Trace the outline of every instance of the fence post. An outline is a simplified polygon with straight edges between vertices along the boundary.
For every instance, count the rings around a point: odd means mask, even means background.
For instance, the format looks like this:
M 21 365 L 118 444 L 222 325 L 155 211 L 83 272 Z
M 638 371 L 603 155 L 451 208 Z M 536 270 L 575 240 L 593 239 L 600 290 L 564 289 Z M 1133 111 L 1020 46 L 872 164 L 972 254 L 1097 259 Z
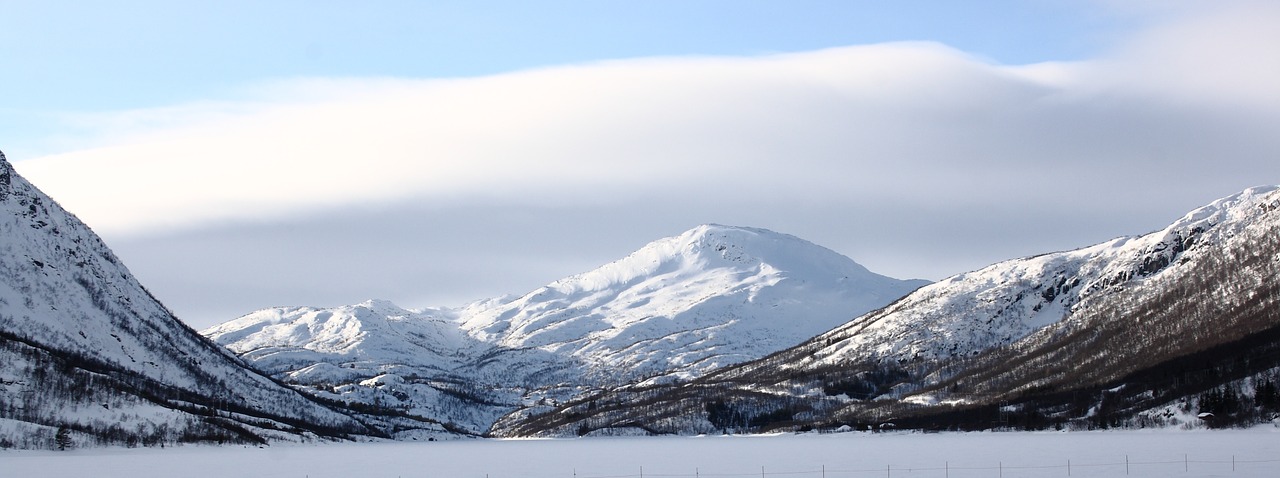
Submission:
M 1125 463 L 1126 475 L 1129 475 L 1129 457 L 1127 454 L 1125 457 L 1126 461 Z

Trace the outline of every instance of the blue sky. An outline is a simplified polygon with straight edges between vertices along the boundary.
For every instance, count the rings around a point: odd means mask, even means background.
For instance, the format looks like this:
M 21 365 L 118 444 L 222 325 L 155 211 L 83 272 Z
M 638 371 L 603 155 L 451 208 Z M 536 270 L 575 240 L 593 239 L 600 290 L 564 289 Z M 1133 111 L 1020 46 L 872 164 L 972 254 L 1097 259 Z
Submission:
M 258 82 L 301 77 L 468 77 L 572 63 L 656 56 L 711 55 L 754 55 L 896 41 L 936 41 L 997 63 L 1018 64 L 1081 59 L 1098 54 L 1127 29 L 1150 19 L 1133 12 L 1092 3 L 1051 0 L 949 2 L 927 1 L 535 1 L 379 1 L 359 6 L 339 1 L 268 1 L 182 2 L 160 1 L 83 2 L 4 0 L 0 52 L 9 73 L 0 78 L 6 147 L 19 156 L 50 154 L 66 147 L 40 139 L 67 135 L 60 114 L 156 107 L 188 102 L 237 97 Z
M 937 279 L 1017 256 L 1078 247 L 1159 228 L 1191 209 L 1253 185 L 1280 183 L 1280 51 L 1280 8 L 1272 2 L 1111 1 L 867 2 L 846 1 L 536 2 L 30 2 L 0 0 L 0 147 L 23 174 L 98 231 L 158 297 L 195 327 L 204 327 L 276 304 L 334 306 L 383 297 L 407 307 L 448 306 L 527 290 L 621 257 L 650 241 L 710 222 L 768 228 L 812 240 L 891 277 Z

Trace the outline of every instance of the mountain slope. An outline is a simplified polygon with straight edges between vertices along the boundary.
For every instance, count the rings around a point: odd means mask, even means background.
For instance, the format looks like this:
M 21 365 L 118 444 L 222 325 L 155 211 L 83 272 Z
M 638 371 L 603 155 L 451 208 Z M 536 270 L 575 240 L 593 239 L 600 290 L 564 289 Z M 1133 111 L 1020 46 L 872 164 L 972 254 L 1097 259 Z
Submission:
M 1122 238 L 1087 248 L 1004 262 L 928 285 L 883 309 L 867 314 L 800 345 L 763 359 L 718 371 L 680 386 L 632 387 L 619 392 L 592 396 L 537 417 L 512 416 L 496 424 L 496 433 L 510 435 L 582 433 L 600 428 L 697 433 L 727 428 L 744 429 L 836 423 L 878 423 L 891 417 L 917 427 L 1009 416 L 1013 407 L 1063 423 L 1104 408 L 1105 390 L 1126 384 L 1126 377 L 1145 376 L 1213 349 L 1212 370 L 1251 356 L 1250 373 L 1273 374 L 1264 337 L 1280 325 L 1277 285 L 1280 269 L 1280 190 L 1274 187 L 1253 188 L 1193 211 L 1163 230 L 1143 236 Z M 1168 385 L 1184 395 L 1169 394 L 1152 385 L 1135 386 L 1130 411 L 1180 398 L 1223 383 L 1182 378 Z M 1235 342 L 1265 344 L 1237 350 L 1219 348 Z M 1074 406 L 1062 400 L 1085 400 Z
M 360 304 L 326 309 L 303 307 L 284 307 L 261 310 L 202 331 L 260 369 L 319 398 L 353 405 L 363 419 L 399 439 L 431 438 L 444 433 L 479 436 L 498 417 L 521 406 L 523 397 L 531 388 L 548 386 L 569 379 L 556 374 L 557 369 L 573 367 L 554 356 L 536 351 L 499 349 L 469 337 L 456 325 L 455 310 L 408 311 L 386 301 L 370 301 Z
M 305 435 L 340 436 L 368 431 L 352 418 L 322 406 L 246 367 L 238 358 L 188 328 L 151 296 L 102 242 L 86 226 L 18 175 L 0 152 L 0 364 L 0 442 L 23 447 L 47 447 L 56 428 L 65 427 L 86 443 L 171 443 L 175 441 L 299 439 Z
M 926 287 L 885 309 L 852 322 L 819 338 L 840 343 L 812 350 L 813 354 L 796 368 L 819 366 L 867 356 L 903 361 L 960 357 L 1014 342 L 1047 325 L 1057 323 L 1071 314 L 1077 305 L 1098 294 L 1106 294 L 1164 272 L 1172 265 L 1186 265 L 1186 253 L 1200 245 L 1219 246 L 1260 219 L 1256 205 L 1275 194 L 1276 187 L 1252 188 L 1193 211 L 1161 231 L 1135 237 L 1124 237 L 1086 248 L 1002 262 L 976 271 L 957 275 Z
M 581 359 L 601 373 L 622 379 L 663 374 L 688 379 L 722 366 L 759 357 L 797 343 L 902 296 L 927 282 L 897 280 L 872 273 L 848 258 L 795 237 L 761 229 L 704 225 L 674 237 L 653 242 L 623 259 L 589 272 L 557 281 L 514 300 L 479 302 L 462 311 L 462 326 L 476 338 L 510 348 L 536 348 Z
M 546 408 L 594 389 L 640 379 L 659 381 L 694 377 L 720 366 L 757 358 L 794 344 L 892 300 L 926 282 L 901 281 L 874 274 L 849 259 L 800 239 L 760 229 L 707 225 L 650 244 L 623 259 L 579 275 L 557 281 L 521 297 L 481 301 L 457 310 L 441 309 L 413 312 L 379 301 L 332 309 L 282 308 L 257 312 L 202 332 L 273 375 L 325 399 L 359 403 L 364 409 L 395 410 L 416 417 L 432 417 L 461 432 L 481 434 L 499 417 L 512 411 Z

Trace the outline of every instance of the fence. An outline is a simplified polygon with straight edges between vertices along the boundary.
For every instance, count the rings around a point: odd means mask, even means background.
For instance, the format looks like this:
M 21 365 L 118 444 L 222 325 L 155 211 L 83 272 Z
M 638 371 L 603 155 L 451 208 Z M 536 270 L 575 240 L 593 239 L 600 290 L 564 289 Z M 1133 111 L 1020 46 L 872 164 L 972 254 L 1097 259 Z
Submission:
M 721 473 L 707 472 L 696 469 L 691 473 L 646 473 L 642 467 L 634 474 L 583 474 L 574 469 L 572 478 L 702 478 L 739 477 L 743 478 L 796 477 L 819 478 L 869 477 L 940 477 L 944 478 L 979 477 L 1043 477 L 1058 476 L 1075 477 L 1152 476 L 1280 476 L 1280 457 L 1252 458 L 1232 456 L 1219 459 L 1192 458 L 1188 453 L 1179 460 L 1132 460 L 1126 455 L 1123 461 L 1103 462 L 1081 462 L 1068 459 L 1056 464 L 1005 463 L 998 461 L 994 464 L 954 464 L 947 462 L 931 466 L 886 465 L 873 468 L 828 468 L 824 466 L 809 470 L 767 470 L 762 466 L 758 472 Z

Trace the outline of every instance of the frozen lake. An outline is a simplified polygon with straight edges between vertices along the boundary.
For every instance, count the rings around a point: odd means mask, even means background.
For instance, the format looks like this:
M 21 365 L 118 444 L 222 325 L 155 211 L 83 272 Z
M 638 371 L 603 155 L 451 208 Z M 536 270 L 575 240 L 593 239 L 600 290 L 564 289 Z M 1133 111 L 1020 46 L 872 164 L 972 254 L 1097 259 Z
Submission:
M 162 449 L 83 449 L 64 452 L 0 451 L 0 477 L 281 477 L 297 478 L 404 477 L 500 478 L 532 477 L 583 478 L 761 477 L 766 478 L 920 477 L 1116 477 L 1124 476 L 1233 477 L 1280 477 L 1280 428 L 1268 426 L 1245 430 L 1217 431 L 1142 431 L 1010 433 L 873 434 L 789 435 L 750 437 L 686 437 L 610 438 L 303 445 L 280 445 L 264 448 L 187 446 Z

